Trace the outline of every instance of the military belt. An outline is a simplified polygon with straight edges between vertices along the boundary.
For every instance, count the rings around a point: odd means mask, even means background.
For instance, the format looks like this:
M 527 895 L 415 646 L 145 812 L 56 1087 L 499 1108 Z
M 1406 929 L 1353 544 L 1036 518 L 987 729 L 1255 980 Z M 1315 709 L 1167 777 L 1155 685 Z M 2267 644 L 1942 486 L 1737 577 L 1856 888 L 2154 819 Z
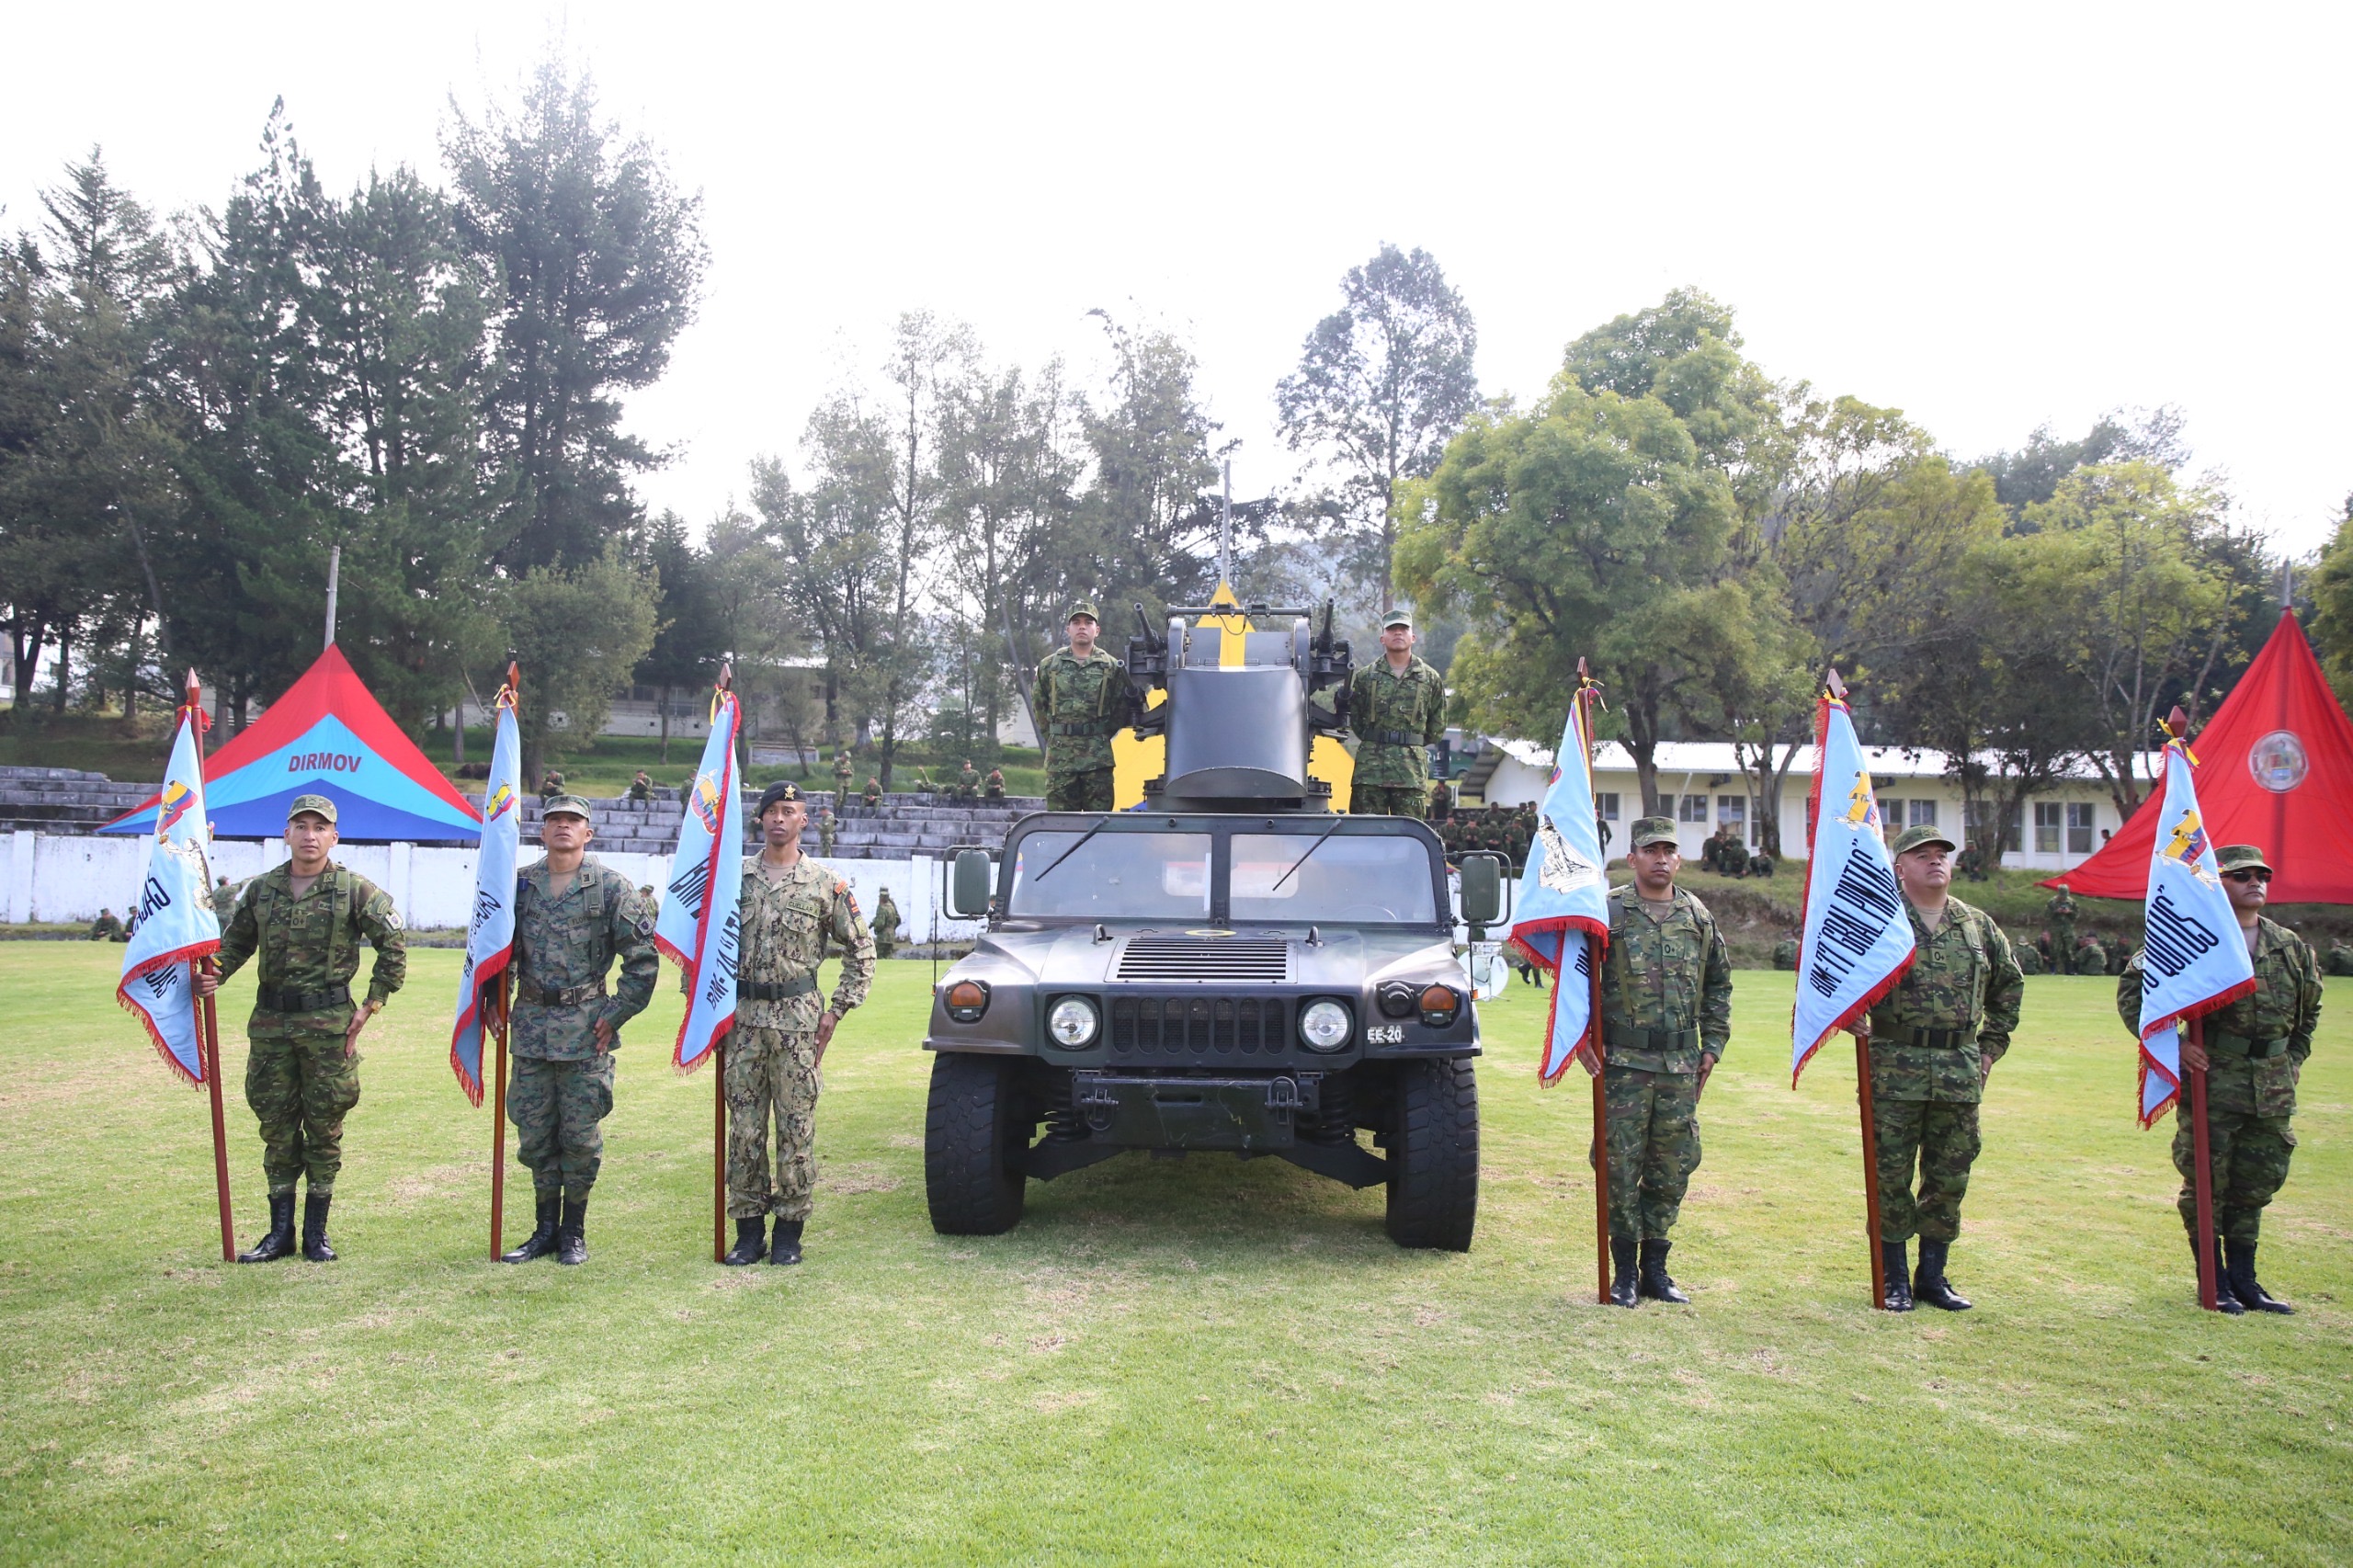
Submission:
M 1419 734 L 1415 733 L 1392 730 L 1379 730 L 1370 732 L 1366 738 L 1375 744 L 1404 747 L 1420 746 L 1424 744 Z
M 1696 1028 L 1675 1030 L 1643 1028 L 1619 1024 L 1604 1023 L 1604 1043 L 1608 1050 L 1629 1050 L 1663 1053 L 1697 1048 L 1699 1043 L 1699 1033 Z
M 2284 1054 L 2289 1048 L 2286 1037 L 2257 1040 L 2228 1030 L 2208 1029 L 2205 1035 L 2205 1048 L 2211 1058 L 2222 1060 L 2248 1059 L 2266 1060 Z
M 1076 722 L 1056 722 L 1051 726 L 1051 733 L 1060 736 L 1091 736 L 1116 734 L 1118 726 L 1108 719 Z
M 563 988 L 542 986 L 528 979 L 518 979 L 517 985 L 517 999 L 548 1007 L 565 1007 L 602 998 L 607 994 L 604 982 L 601 978 L 596 982 Z
M 818 990 L 818 979 L 813 974 L 777 983 L 756 982 L 742 982 L 738 987 L 738 1001 L 780 1002 L 813 994 Z
M 257 989 L 256 1006 L 259 1010 L 288 1014 L 311 1012 L 333 1006 L 351 1006 L 351 996 L 348 983 L 319 991 L 304 992 L 262 986 Z
M 1883 1031 L 1885 1039 L 1895 1044 L 1942 1050 L 1956 1050 L 1976 1046 L 1977 1041 L 1976 1029 L 1932 1028 L 1896 1024 Z

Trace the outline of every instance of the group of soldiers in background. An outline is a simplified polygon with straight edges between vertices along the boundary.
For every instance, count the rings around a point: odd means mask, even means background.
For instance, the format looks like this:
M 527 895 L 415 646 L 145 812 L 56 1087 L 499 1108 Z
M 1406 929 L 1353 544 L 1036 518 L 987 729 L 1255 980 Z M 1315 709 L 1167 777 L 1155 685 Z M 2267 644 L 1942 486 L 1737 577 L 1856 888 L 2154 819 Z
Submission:
M 1702 868 L 1733 878 L 1747 877 L 1772 878 L 1776 869 L 1775 858 L 1762 848 L 1752 852 L 1746 844 L 1740 824 L 1726 822 L 1720 824 L 1716 832 L 1703 843 L 1700 859 Z
M 1516 875 L 1524 864 L 1537 829 L 1537 812 L 1533 803 L 1512 806 L 1489 804 L 1480 809 L 1461 808 L 1440 801 L 1444 784 L 1432 785 L 1430 797 L 1432 814 L 1430 820 L 1451 863 L 1465 852 L 1491 852 L 1505 857 Z

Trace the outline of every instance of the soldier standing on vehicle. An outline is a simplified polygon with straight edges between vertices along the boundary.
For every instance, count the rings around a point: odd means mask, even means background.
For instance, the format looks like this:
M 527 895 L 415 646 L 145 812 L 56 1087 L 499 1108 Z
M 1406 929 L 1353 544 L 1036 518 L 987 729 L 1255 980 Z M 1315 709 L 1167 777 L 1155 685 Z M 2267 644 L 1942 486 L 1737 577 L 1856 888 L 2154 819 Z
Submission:
M 248 1021 L 247 1100 L 261 1126 L 271 1229 L 239 1262 L 269 1262 L 295 1251 L 292 1221 L 295 1185 L 308 1177 L 301 1251 L 313 1263 L 335 1259 L 325 1227 L 341 1160 L 343 1120 L 359 1098 L 358 1040 L 365 1026 L 404 983 L 406 968 L 404 926 L 388 893 L 328 858 L 337 840 L 337 807 L 328 796 L 304 793 L 291 801 L 286 835 L 290 859 L 249 881 L 222 933 L 216 973 L 198 972 L 196 990 L 207 995 L 258 953 L 259 971 L 254 1012 Z M 368 992 L 356 1008 L 349 991 L 363 936 L 376 949 Z
M 2006 1051 L 2019 1016 L 2024 979 L 2006 937 L 1989 915 L 1949 895 L 1954 844 L 1937 827 L 1922 824 L 1906 829 L 1893 842 L 1894 866 L 1912 928 L 1915 956 L 1894 991 L 1872 1008 L 1862 1030 L 1870 1040 L 1872 1115 L 1875 1123 L 1888 1310 L 1911 1311 L 1915 1299 L 1950 1312 L 1971 1308 L 1944 1276 L 1949 1251 L 1957 1235 L 1971 1168 L 1981 1146 L 1978 1110 L 1992 1067 Z M 1915 1232 L 1921 1240 L 1917 1274 L 1908 1272 L 1905 1247 Z
M 798 1264 L 813 1187 L 813 1111 L 821 1090 L 821 1062 L 840 1017 L 865 1000 L 872 977 L 876 949 L 848 886 L 799 850 L 806 807 L 796 785 L 782 781 L 768 787 L 759 801 L 762 852 L 742 862 L 740 959 L 735 1024 L 725 1051 L 725 1095 L 728 1106 L 727 1206 L 737 1225 L 737 1242 L 722 1260 L 728 1266 Z M 830 941 L 842 953 L 842 970 L 830 1003 L 821 1007 L 817 971 Z M 767 1156 L 769 1119 L 777 1129 L 774 1172 Z M 772 1246 L 763 1230 L 770 1212 L 778 1216 Z
M 885 888 L 879 893 L 870 927 L 878 959 L 891 959 L 894 954 L 901 916 L 889 889 Z
M 1427 748 L 1443 737 L 1446 727 L 1446 696 L 1442 676 L 1412 652 L 1415 639 L 1411 613 L 1399 608 L 1384 615 L 1381 638 L 1385 658 L 1357 669 L 1350 680 L 1350 724 L 1361 741 L 1355 763 L 1349 811 L 1420 817 L 1425 810 L 1427 786 Z
M 1100 620 L 1092 600 L 1074 603 L 1066 620 L 1067 646 L 1048 656 L 1040 665 L 1032 693 L 1032 710 L 1042 730 L 1047 776 L 1047 804 L 1049 811 L 1107 812 L 1114 808 L 1112 737 L 1129 722 L 1130 689 L 1123 663 L 1097 646 Z
M 1675 824 L 1665 817 L 1647 817 L 1631 825 L 1628 858 L 1635 881 L 1609 892 L 1610 939 L 1602 971 L 1601 1006 L 1614 1304 L 1631 1308 L 1641 1297 L 1680 1304 L 1689 1300 L 1666 1272 L 1669 1233 L 1701 1153 L 1696 1107 L 1729 1037 L 1732 983 L 1728 950 L 1715 921 L 1701 901 L 1675 885 L 1681 863 Z
M 2259 846 L 2237 845 L 2219 848 L 2215 858 L 2254 963 L 2256 990 L 2203 1018 L 2203 1047 L 2183 1028 L 2179 1053 L 2184 1069 L 2206 1069 L 2209 1158 L 2216 1236 L 2225 1256 L 2216 1263 L 2217 1307 L 2233 1316 L 2249 1309 L 2286 1314 L 2294 1309 L 2270 1296 L 2256 1278 L 2256 1261 L 2262 1212 L 2286 1180 L 2296 1142 L 2291 1125 L 2302 1067 L 2310 1055 L 2323 995 L 2319 968 L 2308 945 L 2288 927 L 2262 916 L 2272 872 Z M 2173 1160 L 2184 1181 L 2177 1200 L 2195 1258 L 2197 1247 L 2196 1156 L 2193 1120 L 2185 1103 L 2177 1107 Z M 2137 1037 L 2141 1020 L 2143 954 L 2136 952 L 2119 981 L 2119 1012 Z
M 601 1122 L 612 1108 L 619 1028 L 646 1007 L 659 972 L 652 911 L 622 875 L 585 853 L 593 833 L 589 804 L 579 797 L 563 794 L 549 803 L 540 824 L 545 858 L 517 874 L 514 982 L 509 1047 L 514 1064 L 506 1108 L 518 1134 L 517 1160 L 533 1174 L 537 1224 L 531 1235 L 502 1259 L 517 1265 L 553 1253 L 563 1265 L 585 1263 L 585 1210 L 601 1165 Z M 607 993 L 607 974 L 617 958 L 621 969 L 612 994 Z

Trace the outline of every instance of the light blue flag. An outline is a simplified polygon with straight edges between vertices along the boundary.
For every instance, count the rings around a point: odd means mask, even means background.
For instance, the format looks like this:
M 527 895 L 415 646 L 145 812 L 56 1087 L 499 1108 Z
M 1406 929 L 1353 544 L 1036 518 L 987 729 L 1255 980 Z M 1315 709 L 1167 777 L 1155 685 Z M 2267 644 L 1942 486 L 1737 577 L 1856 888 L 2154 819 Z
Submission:
M 200 708 L 184 705 L 160 796 L 139 897 L 129 921 L 130 935 L 117 1001 L 140 1018 L 165 1063 L 191 1085 L 204 1082 L 205 1066 L 192 973 L 193 961 L 219 950 L 221 928 L 210 901 L 210 837 L 198 727 L 205 721 Z
M 1792 1084 L 1828 1036 L 1859 1017 L 1897 983 L 1915 954 L 1911 928 L 1881 829 L 1881 818 L 1846 702 L 1825 695 L 1817 712 L 1818 768 L 1809 808 L 1811 844 L 1792 1027 Z
M 1607 884 L 1592 790 L 1590 705 L 1598 699 L 1598 690 L 1586 681 L 1572 706 L 1519 886 L 1510 941 L 1525 957 L 1556 977 L 1540 1064 L 1540 1082 L 1555 1084 L 1573 1060 L 1582 1060 L 1590 1074 L 1600 1071 L 1593 1045 L 1592 978 L 1610 936 Z
M 715 693 L 709 736 L 696 775 L 685 791 L 685 813 L 656 929 L 656 945 L 683 967 L 688 978 L 688 1006 L 674 1051 L 674 1066 L 690 1072 L 720 1043 L 734 1020 L 740 933 L 739 905 L 745 827 L 740 784 L 733 759 L 741 713 L 733 692 L 722 689 Z
M 486 1031 L 506 1028 L 494 1001 L 498 979 L 511 962 L 514 942 L 521 815 L 521 775 L 514 690 L 505 687 L 494 700 L 495 722 L 493 756 L 485 786 L 474 892 L 450 1051 L 450 1064 L 470 1101 L 479 1107 L 483 1097 L 483 1066 Z
M 2256 989 L 2252 960 L 2222 881 L 2191 778 L 2195 760 L 2181 740 L 2166 744 L 2164 793 L 2155 829 L 2145 902 L 2138 1111 L 2142 1125 L 2148 1128 L 2177 1098 L 2180 1080 L 2179 1022 L 2225 1006 Z

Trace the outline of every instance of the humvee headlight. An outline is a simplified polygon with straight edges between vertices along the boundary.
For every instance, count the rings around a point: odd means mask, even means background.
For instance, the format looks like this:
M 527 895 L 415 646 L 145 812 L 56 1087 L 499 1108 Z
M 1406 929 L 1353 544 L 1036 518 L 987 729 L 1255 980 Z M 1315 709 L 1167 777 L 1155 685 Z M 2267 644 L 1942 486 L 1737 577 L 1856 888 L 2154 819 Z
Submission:
M 1377 994 L 1378 1006 L 1383 1016 L 1392 1018 L 1405 1018 L 1416 1010 L 1416 992 L 1409 982 L 1393 980 L 1381 984 Z
M 1346 1045 L 1350 1032 L 1351 1022 L 1347 1010 L 1336 1002 L 1326 1000 L 1313 1003 L 1301 1014 L 1300 1029 L 1306 1043 L 1311 1049 L 1322 1051 L 1334 1051 Z
M 948 987 L 943 1005 L 950 1018 L 959 1023 L 969 1024 L 978 1022 L 985 1012 L 990 997 L 989 988 L 984 983 L 967 979 Z
M 1074 1049 L 1087 1045 L 1096 1038 L 1099 1025 L 1098 1013 L 1092 1003 L 1082 997 L 1065 997 L 1054 1005 L 1049 1015 L 1048 1029 L 1057 1042 L 1064 1048 Z

